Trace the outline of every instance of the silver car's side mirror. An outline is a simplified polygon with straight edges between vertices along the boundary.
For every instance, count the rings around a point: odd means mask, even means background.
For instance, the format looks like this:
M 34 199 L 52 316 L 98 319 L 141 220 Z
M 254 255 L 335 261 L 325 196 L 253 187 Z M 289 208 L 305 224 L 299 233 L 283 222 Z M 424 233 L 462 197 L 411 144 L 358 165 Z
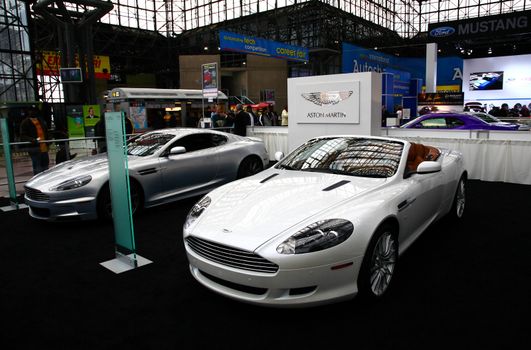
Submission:
M 171 148 L 171 149 L 169 153 L 170 155 L 174 155 L 186 153 L 186 148 L 182 146 L 178 146 Z
M 424 174 L 437 172 L 441 171 L 441 165 L 439 162 L 435 161 L 422 161 L 418 166 L 416 172 L 419 174 Z
M 284 153 L 280 151 L 277 151 L 275 154 L 275 159 L 276 161 L 280 161 L 284 156 Z

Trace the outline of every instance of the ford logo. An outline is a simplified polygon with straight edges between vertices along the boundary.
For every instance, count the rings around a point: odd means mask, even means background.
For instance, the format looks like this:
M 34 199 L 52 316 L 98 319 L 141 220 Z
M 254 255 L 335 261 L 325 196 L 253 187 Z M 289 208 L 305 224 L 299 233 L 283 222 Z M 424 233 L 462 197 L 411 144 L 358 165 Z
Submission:
M 430 31 L 430 36 L 435 37 L 444 37 L 449 36 L 455 33 L 455 29 L 452 27 L 438 27 L 440 28 L 436 28 Z

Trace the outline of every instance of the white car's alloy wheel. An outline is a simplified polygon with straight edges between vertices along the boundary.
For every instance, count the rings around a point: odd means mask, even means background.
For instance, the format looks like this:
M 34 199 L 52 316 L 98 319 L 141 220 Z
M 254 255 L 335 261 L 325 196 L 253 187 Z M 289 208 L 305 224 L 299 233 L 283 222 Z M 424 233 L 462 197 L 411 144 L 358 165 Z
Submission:
M 459 182 L 457 189 L 456 198 L 455 197 L 456 204 L 455 202 L 456 210 L 456 215 L 459 219 L 463 216 L 464 212 L 466 199 L 465 191 L 465 182 L 462 178 Z
M 392 279 L 397 259 L 397 243 L 392 233 L 387 231 L 380 236 L 372 252 L 370 274 L 370 282 L 371 292 L 376 296 L 382 296 L 388 288 Z

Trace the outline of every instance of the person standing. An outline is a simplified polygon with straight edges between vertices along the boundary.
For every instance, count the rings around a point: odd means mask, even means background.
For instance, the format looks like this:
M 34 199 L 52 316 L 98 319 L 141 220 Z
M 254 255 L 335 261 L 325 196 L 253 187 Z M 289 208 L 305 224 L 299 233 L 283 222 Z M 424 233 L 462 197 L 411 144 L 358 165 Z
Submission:
M 48 169 L 49 163 L 48 144 L 41 142 L 48 140 L 48 132 L 46 123 L 42 118 L 38 116 L 35 110 L 30 110 L 29 116 L 22 121 L 20 127 L 20 135 L 21 141 L 29 142 L 32 144 L 28 146 L 27 150 L 32 162 L 33 173 L 36 175 Z
M 237 104 L 236 109 L 236 113 L 234 121 L 234 134 L 242 136 L 246 136 L 246 131 L 249 119 L 249 114 L 244 111 L 243 108 L 242 104 Z
M 289 107 L 285 106 L 281 113 L 281 126 L 288 126 L 288 108 Z

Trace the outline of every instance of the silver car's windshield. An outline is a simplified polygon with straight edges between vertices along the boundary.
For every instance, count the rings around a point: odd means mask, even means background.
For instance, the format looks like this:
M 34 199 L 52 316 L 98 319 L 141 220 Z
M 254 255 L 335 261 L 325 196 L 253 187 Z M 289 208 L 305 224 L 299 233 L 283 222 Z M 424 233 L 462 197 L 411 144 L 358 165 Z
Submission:
M 155 132 L 144 134 L 131 140 L 128 144 L 128 155 L 142 156 L 146 156 L 151 155 L 162 147 L 175 137 L 175 135 L 168 134 L 162 133 Z
M 311 140 L 298 148 L 275 166 L 279 169 L 322 172 L 367 177 L 391 177 L 397 172 L 403 148 L 403 144 L 399 142 L 376 139 L 345 137 L 332 137 Z

